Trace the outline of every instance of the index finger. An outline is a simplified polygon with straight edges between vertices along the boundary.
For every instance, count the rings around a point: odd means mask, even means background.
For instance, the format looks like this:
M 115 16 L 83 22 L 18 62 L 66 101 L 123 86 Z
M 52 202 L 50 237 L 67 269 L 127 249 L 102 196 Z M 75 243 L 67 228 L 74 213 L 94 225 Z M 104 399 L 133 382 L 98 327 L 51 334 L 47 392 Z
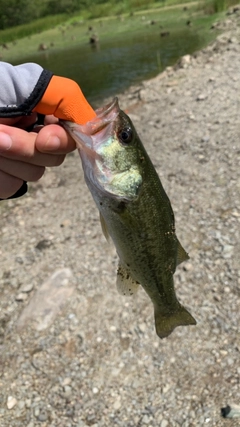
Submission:
M 51 125 L 44 126 L 39 132 L 36 138 L 35 146 L 38 151 L 42 153 L 55 154 L 66 154 L 76 149 L 76 144 L 69 134 L 58 124 L 49 124 Z

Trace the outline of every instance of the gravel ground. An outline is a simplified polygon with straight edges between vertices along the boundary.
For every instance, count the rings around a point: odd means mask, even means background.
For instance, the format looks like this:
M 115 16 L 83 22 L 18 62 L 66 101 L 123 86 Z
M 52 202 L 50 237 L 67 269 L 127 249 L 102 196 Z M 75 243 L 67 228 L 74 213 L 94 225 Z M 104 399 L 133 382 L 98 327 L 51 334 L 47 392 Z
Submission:
M 2 225 L 1 229 L 0 318 L 0 427 L 28 426 L 97 427 L 150 427 L 239 426 L 240 420 L 226 420 L 221 417 L 221 407 L 240 402 L 239 378 L 240 374 L 239 308 L 240 268 L 240 180 L 239 157 L 240 122 L 239 111 L 240 76 L 240 14 L 238 10 L 218 26 L 223 32 L 212 45 L 192 56 L 183 57 L 174 68 L 169 68 L 154 79 L 119 95 L 121 107 L 127 109 L 155 165 L 172 203 L 176 218 L 176 226 L 178 237 L 190 255 L 190 260 L 180 265 L 175 275 L 176 290 L 180 300 L 191 312 L 197 320 L 197 326 L 179 327 L 167 339 L 161 340 L 155 334 L 152 303 L 141 289 L 134 299 L 118 296 L 115 284 L 117 260 L 113 246 L 106 243 L 100 228 L 97 210 L 85 185 L 80 161 L 76 152 L 69 156 L 61 167 L 48 170 L 43 179 L 30 187 L 29 194 L 18 200 L 1 202 Z

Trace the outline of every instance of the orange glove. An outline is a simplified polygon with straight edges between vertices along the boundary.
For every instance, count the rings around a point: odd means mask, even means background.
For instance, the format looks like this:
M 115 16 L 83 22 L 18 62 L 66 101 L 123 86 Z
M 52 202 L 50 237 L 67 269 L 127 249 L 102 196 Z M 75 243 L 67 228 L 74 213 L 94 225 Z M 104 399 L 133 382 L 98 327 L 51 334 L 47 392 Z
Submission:
M 53 76 L 50 81 L 48 86 L 42 98 L 33 111 L 46 115 L 53 115 L 60 119 L 67 120 L 80 124 L 84 124 L 94 118 L 96 114 L 85 98 L 80 88 L 76 82 L 67 78 L 57 76 Z

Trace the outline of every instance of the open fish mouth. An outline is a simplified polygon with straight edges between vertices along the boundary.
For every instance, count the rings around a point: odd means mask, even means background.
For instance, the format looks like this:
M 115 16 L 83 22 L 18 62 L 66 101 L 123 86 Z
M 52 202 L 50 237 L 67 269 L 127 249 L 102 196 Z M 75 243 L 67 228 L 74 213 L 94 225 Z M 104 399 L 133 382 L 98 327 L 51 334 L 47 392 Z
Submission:
M 59 122 L 63 127 L 72 137 L 76 142 L 78 149 L 84 151 L 87 155 L 87 153 L 93 157 L 93 152 L 91 155 L 90 151 L 95 152 L 99 144 L 98 141 L 109 138 L 113 134 L 114 130 L 114 125 L 115 121 L 121 110 L 118 103 L 118 99 L 119 98 L 115 97 L 112 102 L 103 107 L 96 110 L 96 117 L 92 120 L 83 125 L 78 124 L 68 121 L 60 120 Z
M 92 121 L 87 123 L 86 126 L 91 125 L 93 125 L 91 127 L 92 131 L 91 134 L 94 134 L 98 132 L 101 128 L 105 126 L 110 122 L 114 121 L 118 115 L 120 111 L 120 108 L 118 103 L 118 99 L 119 98 L 115 97 L 112 102 L 111 102 L 105 106 L 98 109 L 96 111 L 97 116 Z

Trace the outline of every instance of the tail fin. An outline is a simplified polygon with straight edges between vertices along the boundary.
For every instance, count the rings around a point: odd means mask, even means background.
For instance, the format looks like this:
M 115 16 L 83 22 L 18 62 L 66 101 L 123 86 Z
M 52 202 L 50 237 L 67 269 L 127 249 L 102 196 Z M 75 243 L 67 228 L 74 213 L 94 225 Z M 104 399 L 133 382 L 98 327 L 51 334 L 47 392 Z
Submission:
M 155 318 L 155 325 L 157 334 L 160 338 L 164 338 L 170 335 L 174 329 L 178 326 L 191 325 L 196 325 L 196 321 L 188 311 L 184 307 L 179 304 L 175 311 L 168 313 L 163 313 L 159 306 L 155 306 L 155 312 L 154 310 Z

